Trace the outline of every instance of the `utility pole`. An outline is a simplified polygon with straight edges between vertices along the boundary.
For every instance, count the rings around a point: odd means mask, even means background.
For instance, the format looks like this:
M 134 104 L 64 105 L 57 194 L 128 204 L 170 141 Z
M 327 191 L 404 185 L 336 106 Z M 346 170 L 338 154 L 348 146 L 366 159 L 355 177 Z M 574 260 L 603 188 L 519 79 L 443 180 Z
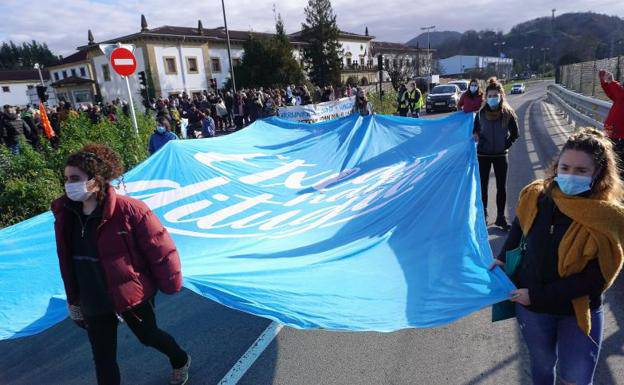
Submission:
M 434 26 L 421 27 L 421 30 L 426 31 L 427 31 L 427 35 L 428 47 L 427 55 L 429 63 L 428 66 L 428 74 L 427 89 L 427 93 L 431 92 L 430 91 L 430 86 L 432 78 L 432 57 L 430 41 L 430 31 L 435 29 L 436 28 L 435 24 Z
M 222 0 L 222 8 L 224 21 L 225 33 L 226 31 L 227 46 L 228 58 L 232 83 L 233 92 L 235 95 L 236 91 L 236 86 L 233 66 L 232 62 L 231 51 L 231 46 L 230 41 L 229 30 L 227 24 L 226 12 L 225 9 L 224 0 Z
M 553 67 L 555 69 L 555 73 L 556 81 L 559 81 L 558 73 L 558 69 L 556 61 L 558 57 L 556 52 L 555 35 L 555 15 L 556 9 L 554 8 L 550 11 L 552 12 L 551 23 L 551 45 L 550 49 L 551 55 L 550 55 Z

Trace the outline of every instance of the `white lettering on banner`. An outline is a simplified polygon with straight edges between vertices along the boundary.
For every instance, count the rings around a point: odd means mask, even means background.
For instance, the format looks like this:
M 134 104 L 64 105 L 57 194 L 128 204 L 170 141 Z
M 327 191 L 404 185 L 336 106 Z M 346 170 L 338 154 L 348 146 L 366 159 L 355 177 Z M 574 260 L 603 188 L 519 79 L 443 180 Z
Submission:
M 221 176 L 185 186 L 171 180 L 154 180 L 125 183 L 125 193 L 141 198 L 153 209 L 166 209 L 162 216 L 166 226 L 171 233 L 206 238 L 284 238 L 318 228 L 324 228 L 346 222 L 376 211 L 411 191 L 414 185 L 424 177 L 431 166 L 444 158 L 448 151 L 444 150 L 434 156 L 382 167 L 363 173 L 359 168 L 347 169 L 337 173 L 330 170 L 307 175 L 313 165 L 299 159 L 291 160 L 283 156 L 270 157 L 258 154 L 197 154 L 195 158 L 210 168 L 218 170 L 216 163 L 227 162 L 248 163 L 247 159 L 261 156 L 273 161 L 276 167 L 272 169 L 261 169 L 257 173 L 245 175 L 234 179 Z M 245 185 L 263 189 L 257 196 L 227 195 L 221 190 L 207 199 L 208 191 L 228 184 L 237 191 L 249 191 Z M 271 188 L 281 188 L 279 196 L 284 196 L 283 191 L 295 191 L 298 195 L 284 202 L 275 199 L 276 195 L 271 193 Z M 181 205 L 168 209 L 168 205 L 181 201 Z M 304 179 L 310 187 L 303 186 Z M 319 208 L 310 211 L 315 205 Z
M 293 121 L 311 123 L 319 122 L 333 119 L 350 115 L 352 113 L 355 102 L 355 96 L 353 96 L 333 101 L 325 102 L 317 104 L 281 107 L 278 110 L 278 116 L 282 119 Z
M 195 159 L 213 169 L 221 174 L 227 175 L 231 175 L 231 173 L 221 168 L 216 167 L 214 164 L 216 162 L 224 162 L 229 161 L 241 163 L 250 166 L 256 166 L 252 163 L 247 160 L 267 156 L 261 153 L 243 154 L 227 154 L 215 153 L 209 152 L 211 153 L 199 153 L 195 155 Z

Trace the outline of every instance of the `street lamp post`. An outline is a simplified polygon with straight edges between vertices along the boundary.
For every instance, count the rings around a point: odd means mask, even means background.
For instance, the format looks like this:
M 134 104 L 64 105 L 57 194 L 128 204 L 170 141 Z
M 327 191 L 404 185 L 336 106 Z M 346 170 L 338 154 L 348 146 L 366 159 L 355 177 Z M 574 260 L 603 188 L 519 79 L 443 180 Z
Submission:
M 228 58 L 232 83 L 233 92 L 235 95 L 236 91 L 236 86 L 234 72 L 231 55 L 231 49 L 229 31 L 227 24 L 226 12 L 225 9 L 224 0 L 222 0 L 222 7 L 224 22 L 224 26 L 226 34 Z
M 500 77 L 500 62 L 502 51 L 502 47 L 505 46 L 506 42 L 504 41 L 500 42 L 496 42 L 492 44 L 498 48 L 498 55 L 496 63 L 496 69 L 497 77 Z
M 436 28 L 435 24 L 434 26 L 421 27 L 421 30 L 426 31 L 427 31 L 427 39 L 428 43 L 427 47 L 428 51 L 427 50 L 427 55 L 429 58 L 428 73 L 427 90 L 427 94 L 428 93 L 430 92 L 430 88 L 432 72 L 432 58 L 430 42 L 430 31 Z
M 539 49 L 542 51 L 543 55 L 543 63 L 542 72 L 543 76 L 541 77 L 545 77 L 546 69 L 545 65 L 546 61 L 546 52 L 550 50 L 551 49 L 547 47 Z
M 41 70 L 42 66 L 38 63 L 35 63 L 34 66 L 34 68 L 38 70 L 39 75 L 42 87 L 43 86 L 45 86 Z
M 524 49 L 527 50 L 528 50 L 528 62 L 527 66 L 529 71 L 529 78 L 531 74 L 531 50 L 534 49 L 534 46 L 525 46 Z

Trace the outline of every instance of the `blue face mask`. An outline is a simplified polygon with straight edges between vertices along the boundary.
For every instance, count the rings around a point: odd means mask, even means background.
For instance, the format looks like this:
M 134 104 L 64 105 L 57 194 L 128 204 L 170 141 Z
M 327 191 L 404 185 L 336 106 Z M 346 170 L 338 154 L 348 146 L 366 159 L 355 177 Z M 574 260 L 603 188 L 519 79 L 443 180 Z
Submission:
M 572 196 L 581 194 L 590 190 L 593 181 L 591 177 L 568 174 L 560 174 L 555 177 L 555 181 L 558 183 L 559 187 L 564 194 Z
M 166 130 L 164 126 L 157 126 L 157 132 L 162 134 L 165 133 Z
M 498 97 L 488 97 L 487 99 L 487 103 L 490 107 L 491 108 L 495 108 L 499 106 L 500 101 Z

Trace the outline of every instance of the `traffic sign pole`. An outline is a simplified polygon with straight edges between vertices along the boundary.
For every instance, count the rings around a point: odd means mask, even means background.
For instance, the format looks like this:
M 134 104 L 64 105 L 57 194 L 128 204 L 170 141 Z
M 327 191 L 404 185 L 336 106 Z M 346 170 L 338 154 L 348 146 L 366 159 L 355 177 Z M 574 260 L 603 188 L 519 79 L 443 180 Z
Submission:
M 135 132 L 138 136 L 138 127 L 132 96 L 130 87 L 129 82 L 128 76 L 124 76 L 127 88 L 129 99 L 130 108 L 132 121 Z
M 110 59 L 109 59 L 114 70 L 125 79 L 128 95 L 131 114 L 132 121 L 135 132 L 138 136 L 138 126 L 129 81 L 129 76 L 135 72 L 137 65 L 136 59 L 132 51 L 122 46 L 119 42 L 116 47 L 110 54 Z

